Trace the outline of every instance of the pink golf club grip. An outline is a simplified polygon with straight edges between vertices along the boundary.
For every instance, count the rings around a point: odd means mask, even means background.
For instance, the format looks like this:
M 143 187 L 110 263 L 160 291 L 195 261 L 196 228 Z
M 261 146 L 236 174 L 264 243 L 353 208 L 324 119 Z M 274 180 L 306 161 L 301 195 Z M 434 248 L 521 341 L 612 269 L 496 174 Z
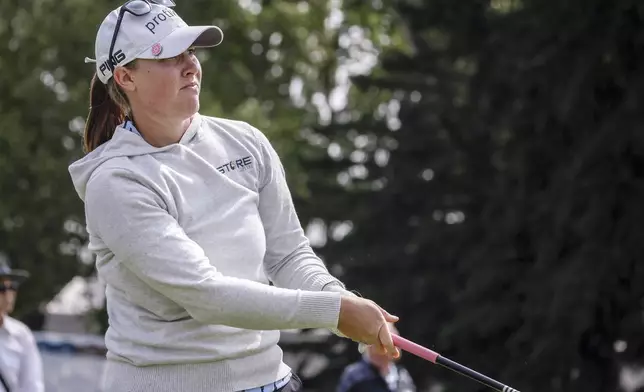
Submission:
M 394 345 L 403 350 L 434 363 L 445 367 L 460 374 L 471 378 L 499 392 L 519 392 L 519 391 L 489 377 L 466 367 L 443 356 L 431 350 L 392 333 L 392 337 Z
M 439 354 L 429 349 L 415 343 L 392 333 L 392 338 L 395 346 L 405 351 L 409 352 L 413 354 L 429 361 L 435 364 L 439 356 Z

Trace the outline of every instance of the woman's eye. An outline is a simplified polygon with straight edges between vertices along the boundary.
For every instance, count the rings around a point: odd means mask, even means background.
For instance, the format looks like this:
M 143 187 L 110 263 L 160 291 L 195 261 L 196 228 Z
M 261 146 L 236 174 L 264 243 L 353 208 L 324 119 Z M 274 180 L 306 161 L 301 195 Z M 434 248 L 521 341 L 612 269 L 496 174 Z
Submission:
M 196 50 L 195 48 L 189 48 L 185 52 L 178 55 L 170 58 L 163 59 L 160 61 L 167 62 L 178 62 L 182 61 L 183 58 L 186 53 L 189 57 L 195 54 Z

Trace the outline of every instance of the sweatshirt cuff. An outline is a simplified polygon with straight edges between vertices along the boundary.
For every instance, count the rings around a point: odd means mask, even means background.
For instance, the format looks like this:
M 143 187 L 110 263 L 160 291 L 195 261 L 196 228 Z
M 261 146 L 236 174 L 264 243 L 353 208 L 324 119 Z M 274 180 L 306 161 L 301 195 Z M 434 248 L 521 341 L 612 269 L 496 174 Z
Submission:
M 311 279 L 309 284 L 305 285 L 309 287 L 302 287 L 306 290 L 317 291 L 327 291 L 327 287 L 334 286 L 338 285 L 344 288 L 344 285 L 336 278 L 330 274 L 326 273 L 318 273 Z
M 351 291 L 347 290 L 341 282 L 337 281 L 336 282 L 332 282 L 325 286 L 322 290 L 325 291 L 334 292 L 338 292 L 342 294 L 342 295 L 357 296 L 356 294 Z
M 341 303 L 341 293 L 322 291 L 300 291 L 301 295 L 301 299 L 299 307 L 298 317 L 302 320 L 304 324 L 315 326 L 319 328 L 335 329 L 338 325 Z

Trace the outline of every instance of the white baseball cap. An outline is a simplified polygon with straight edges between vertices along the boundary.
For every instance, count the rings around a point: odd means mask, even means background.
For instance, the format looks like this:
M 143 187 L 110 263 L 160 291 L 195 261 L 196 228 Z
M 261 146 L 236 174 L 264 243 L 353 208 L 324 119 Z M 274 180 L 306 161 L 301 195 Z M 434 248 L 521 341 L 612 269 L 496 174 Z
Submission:
M 95 45 L 96 60 L 86 58 L 85 62 L 96 62 L 96 74 L 103 83 L 107 83 L 112 76 L 113 67 L 124 65 L 136 59 L 163 59 L 177 56 L 192 47 L 211 47 L 219 45 L 223 39 L 223 33 L 218 26 L 188 26 L 175 11 L 163 4 L 174 5 L 171 0 L 131 0 L 109 13 L 100 26 L 97 33 Z M 108 59 L 115 30 L 123 7 L 125 7 L 112 52 L 111 65 Z

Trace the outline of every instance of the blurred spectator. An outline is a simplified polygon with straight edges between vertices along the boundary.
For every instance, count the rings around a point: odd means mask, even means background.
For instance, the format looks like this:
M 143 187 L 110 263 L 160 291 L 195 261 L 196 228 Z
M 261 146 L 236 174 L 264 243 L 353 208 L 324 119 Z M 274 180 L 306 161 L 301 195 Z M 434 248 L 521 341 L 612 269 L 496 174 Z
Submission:
M 30 276 L 26 271 L 18 270 L 12 270 L 6 262 L 0 260 L 0 391 L 7 392 L 44 392 L 42 361 L 32 331 L 23 323 L 9 316 L 14 307 L 19 284 Z
M 416 387 L 408 371 L 398 363 L 399 359 L 392 361 L 386 355 L 382 355 L 377 352 L 374 346 L 370 346 L 364 353 L 361 360 L 347 366 L 342 375 L 336 392 L 416 392 Z M 394 333 L 399 333 L 394 325 L 390 324 L 390 330 Z

